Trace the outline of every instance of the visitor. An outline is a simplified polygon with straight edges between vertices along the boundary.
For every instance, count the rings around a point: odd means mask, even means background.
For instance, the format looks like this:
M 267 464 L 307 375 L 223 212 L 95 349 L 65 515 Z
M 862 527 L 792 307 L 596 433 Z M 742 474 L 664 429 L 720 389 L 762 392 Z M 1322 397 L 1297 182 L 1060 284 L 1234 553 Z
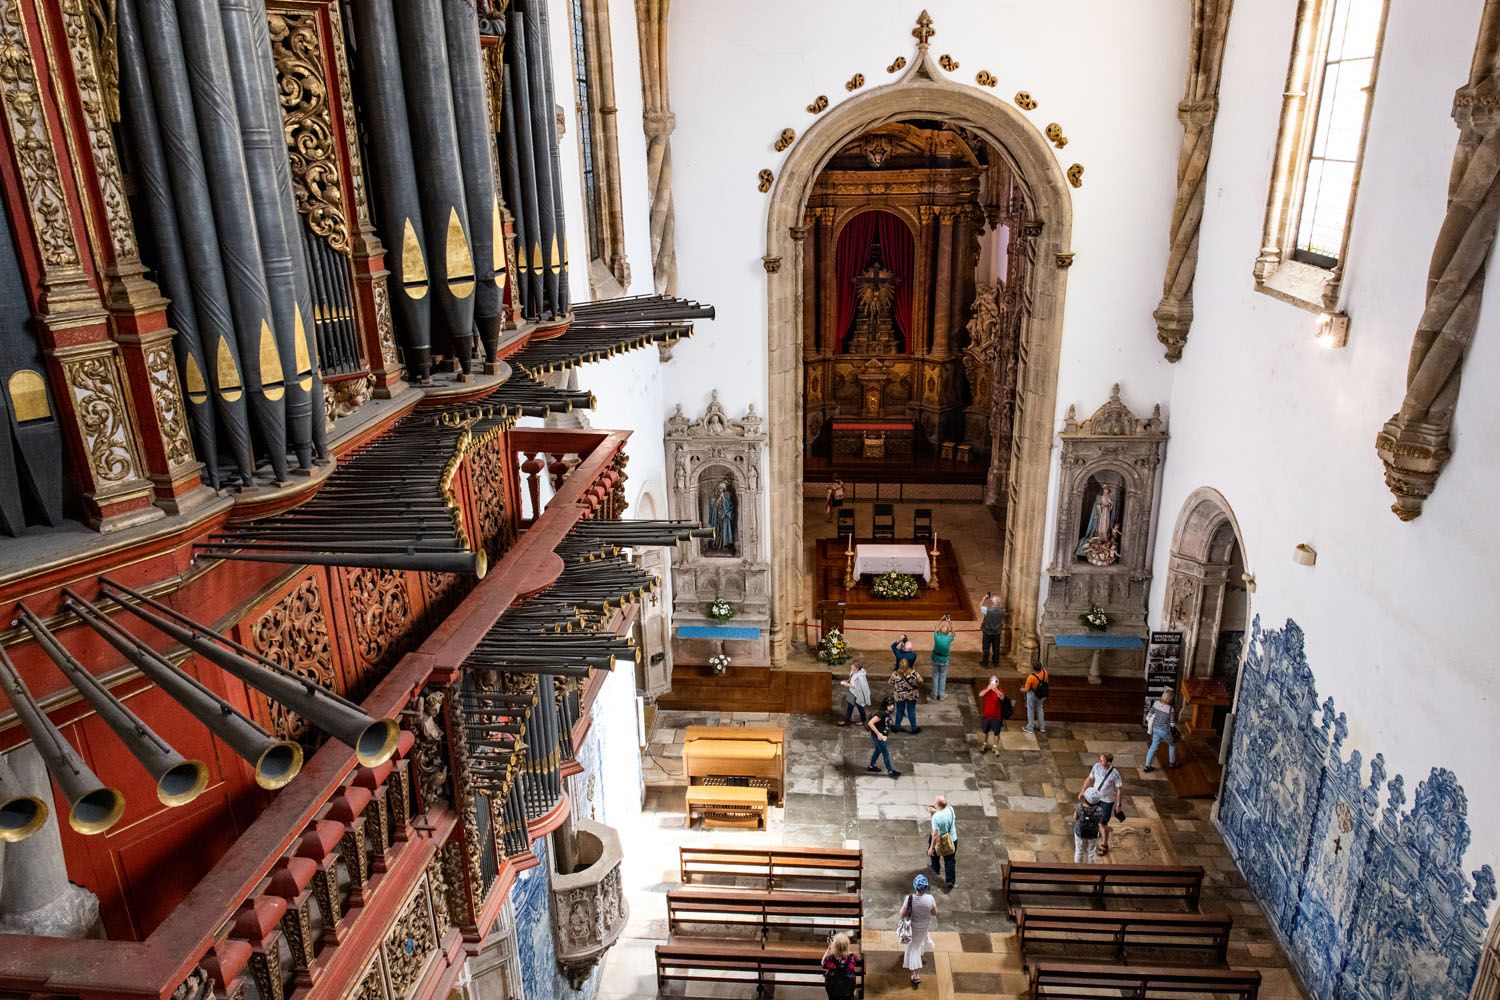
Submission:
M 904 644 L 904 652 L 897 652 L 897 666 L 890 682 L 890 690 L 895 702 L 895 716 L 893 730 L 900 733 L 903 716 L 909 718 L 913 735 L 921 731 L 917 723 L 916 706 L 921 684 L 921 677 L 915 667 L 916 654 L 911 651 L 911 642 L 904 636 L 892 647 L 894 651 Z
M 955 813 L 944 795 L 936 794 L 932 804 L 927 807 L 931 817 L 928 851 L 930 869 L 935 875 L 939 874 L 941 864 L 947 890 L 952 890 L 955 884 L 957 839 Z
M 830 522 L 834 519 L 835 511 L 843 507 L 845 499 L 845 488 L 840 478 L 836 477 L 833 482 L 828 488 L 825 511 L 825 521 Z
M 852 948 L 849 934 L 839 931 L 830 940 L 821 962 L 825 979 L 825 990 L 829 1000 L 852 1000 L 856 995 L 856 990 L 858 959 Z
M 917 875 L 913 881 L 913 891 L 905 900 L 899 914 L 899 918 L 910 921 L 910 939 L 905 944 L 903 967 L 910 970 L 912 986 L 920 985 L 925 951 L 932 947 L 929 932 L 932 921 L 938 914 L 937 902 L 929 893 L 929 879 L 924 875 Z
M 1022 731 L 1030 733 L 1037 732 L 1046 733 L 1044 703 L 1050 692 L 1050 676 L 1038 659 L 1032 663 L 1031 670 L 1023 685 L 1026 700 L 1027 724 Z
M 934 633 L 933 639 L 931 687 L 933 701 L 942 701 L 946 694 L 946 683 L 949 665 L 951 647 L 954 640 L 955 633 L 951 615 L 943 615 Z
M 982 645 L 981 667 L 999 666 L 1001 641 L 1005 618 L 1005 610 L 998 600 L 991 592 L 985 592 L 980 605 L 981 621 L 980 626 Z
M 1083 795 L 1079 801 L 1075 802 L 1074 815 L 1074 834 L 1075 846 L 1074 863 L 1082 863 L 1093 864 L 1097 862 L 1097 844 L 1100 833 L 1099 810 L 1099 796 L 1097 791 L 1090 787 Z
M 1098 762 L 1093 765 L 1078 795 L 1078 800 L 1084 800 L 1090 790 L 1096 791 L 1100 807 L 1101 839 L 1097 853 L 1101 856 L 1108 855 L 1111 818 L 1117 818 L 1124 820 L 1123 810 L 1119 806 L 1123 783 L 1120 773 L 1113 763 L 1114 755 L 1108 751 L 1099 755 Z
M 865 708 L 871 704 L 871 694 L 865 668 L 861 661 L 856 660 L 851 663 L 849 679 L 840 681 L 841 686 L 847 689 L 846 698 L 846 711 L 844 719 L 839 726 L 849 726 L 853 713 L 857 708 L 862 726 L 867 721 Z
M 884 768 L 891 778 L 900 778 L 900 773 L 893 768 L 889 752 L 888 743 L 891 716 L 895 709 L 895 701 L 888 695 L 882 702 L 878 710 L 872 714 L 866 725 L 871 735 L 873 749 L 867 771 L 878 772 L 881 768 L 877 766 L 877 760 L 883 760 Z
M 1158 700 L 1153 703 L 1147 713 L 1146 726 L 1152 736 L 1143 771 L 1148 772 L 1154 771 L 1153 760 L 1160 746 L 1164 742 L 1168 744 L 1169 766 L 1173 768 L 1178 767 L 1176 748 L 1177 736 L 1176 711 L 1173 705 L 1174 691 L 1170 688 L 1163 691 Z
M 1013 711 L 1013 703 L 1000 686 L 997 677 L 992 675 L 987 686 L 980 694 L 982 752 L 987 748 L 998 755 L 1000 751 L 1000 734 L 1004 728 L 1004 721 Z

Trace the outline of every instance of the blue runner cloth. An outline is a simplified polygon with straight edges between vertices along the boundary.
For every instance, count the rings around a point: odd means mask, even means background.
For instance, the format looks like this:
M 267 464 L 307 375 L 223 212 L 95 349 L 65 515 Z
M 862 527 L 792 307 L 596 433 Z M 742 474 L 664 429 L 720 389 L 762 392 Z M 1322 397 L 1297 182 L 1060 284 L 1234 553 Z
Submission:
M 1055 636 L 1056 646 L 1063 647 L 1102 649 L 1144 649 L 1144 642 L 1138 636 L 1086 633 L 1084 634 L 1059 634 Z
M 691 626 L 678 626 L 677 637 L 684 638 L 722 640 L 747 640 L 759 638 L 762 630 L 757 627 L 721 625 L 695 625 Z

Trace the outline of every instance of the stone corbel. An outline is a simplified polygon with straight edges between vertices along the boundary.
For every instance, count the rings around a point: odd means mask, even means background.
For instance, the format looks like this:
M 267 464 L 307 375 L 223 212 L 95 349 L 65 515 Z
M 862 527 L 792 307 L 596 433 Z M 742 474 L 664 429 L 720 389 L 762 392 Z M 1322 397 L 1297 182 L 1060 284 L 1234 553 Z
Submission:
M 1179 361 L 1193 318 L 1192 290 L 1198 255 L 1198 236 L 1203 214 L 1205 178 L 1211 150 L 1225 40 L 1233 0 L 1194 0 L 1190 65 L 1185 97 L 1177 109 L 1184 129 L 1177 174 L 1178 185 L 1172 220 L 1170 249 L 1162 297 L 1154 313 L 1160 342 L 1164 345 L 1168 361 Z
M 1464 360 L 1475 331 L 1483 295 L 1487 263 L 1500 215 L 1500 99 L 1494 95 L 1500 72 L 1500 5 L 1488 2 L 1484 7 L 1470 79 L 1455 95 L 1453 116 L 1460 131 L 1449 188 L 1447 209 L 1429 267 L 1425 307 L 1416 331 L 1407 371 L 1406 392 L 1400 407 L 1377 434 L 1376 447 L 1385 469 L 1385 481 L 1395 498 L 1391 511 L 1404 522 L 1418 517 L 1451 455 L 1451 431 Z

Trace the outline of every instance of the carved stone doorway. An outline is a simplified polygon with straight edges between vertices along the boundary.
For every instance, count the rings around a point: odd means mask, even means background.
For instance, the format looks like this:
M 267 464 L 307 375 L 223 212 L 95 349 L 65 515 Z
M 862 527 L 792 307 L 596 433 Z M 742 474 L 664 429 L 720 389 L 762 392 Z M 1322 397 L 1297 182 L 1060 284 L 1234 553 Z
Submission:
M 1189 496 L 1178 517 L 1173 537 L 1168 570 L 1165 619 L 1168 630 L 1183 631 L 1182 672 L 1184 678 L 1215 678 L 1221 680 L 1229 694 L 1233 694 L 1249 619 L 1249 582 L 1245 578 L 1245 558 L 1238 525 L 1225 498 L 1212 488 L 1201 488 Z
M 916 120 L 950 122 L 979 136 L 1003 159 L 1019 187 L 1034 222 L 1036 261 L 1030 280 L 1031 304 L 1019 336 L 1024 363 L 1017 372 L 1010 489 L 1012 503 L 1004 531 L 1001 597 L 1009 608 L 1010 647 L 1018 661 L 1026 664 L 1039 649 L 1037 622 L 1048 502 L 1046 494 L 1056 412 L 1056 388 L 1072 216 L 1070 185 L 1045 135 L 1019 109 L 973 87 L 950 80 L 935 64 L 920 32 L 917 55 L 899 81 L 848 99 L 820 117 L 792 147 L 772 192 L 764 260 L 768 281 L 770 520 L 779 530 L 772 557 L 771 662 L 783 666 L 798 623 L 808 620 L 804 593 L 805 555 L 803 535 L 804 340 L 806 300 L 804 246 L 808 231 L 803 223 L 816 180 L 835 153 L 860 136 L 886 123 Z

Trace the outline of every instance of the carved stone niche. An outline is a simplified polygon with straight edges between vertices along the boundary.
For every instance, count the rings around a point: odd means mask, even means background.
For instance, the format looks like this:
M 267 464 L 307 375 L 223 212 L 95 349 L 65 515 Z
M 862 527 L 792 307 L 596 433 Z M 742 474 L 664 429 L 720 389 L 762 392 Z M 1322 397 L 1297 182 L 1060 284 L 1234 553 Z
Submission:
M 1142 671 L 1142 653 L 1134 649 L 1101 650 L 1057 647 L 1056 636 L 1089 633 L 1079 618 L 1097 603 L 1112 620 L 1105 635 L 1147 637 L 1147 606 L 1151 575 L 1152 535 L 1157 513 L 1156 483 L 1167 433 L 1158 404 L 1149 419 L 1140 420 L 1122 403 L 1117 383 L 1108 402 L 1081 424 L 1070 406 L 1062 433 L 1058 505 L 1048 591 L 1041 626 L 1046 666 L 1061 673 L 1086 672 L 1096 681 L 1101 675 L 1138 677 Z
M 672 518 L 698 521 L 715 532 L 712 537 L 696 539 L 673 550 L 673 617 L 675 626 L 717 624 L 705 615 L 709 604 L 720 597 L 734 605 L 736 612 L 730 626 L 759 628 L 758 638 L 733 640 L 673 639 L 674 661 L 701 665 L 720 652 L 727 653 L 735 664 L 763 664 L 769 661 L 770 577 L 768 542 L 762 526 L 765 436 L 762 418 L 751 404 L 742 418 L 729 419 L 715 391 L 702 418 L 689 421 L 679 404 L 667 424 L 664 439 L 671 476 L 668 507 Z
M 554 871 L 552 877 L 552 922 L 558 965 L 574 989 L 580 989 L 604 954 L 619 938 L 628 919 L 630 909 L 624 896 L 620 870 L 623 854 L 618 832 L 604 824 L 580 818 L 576 822 L 576 863 L 572 872 Z

